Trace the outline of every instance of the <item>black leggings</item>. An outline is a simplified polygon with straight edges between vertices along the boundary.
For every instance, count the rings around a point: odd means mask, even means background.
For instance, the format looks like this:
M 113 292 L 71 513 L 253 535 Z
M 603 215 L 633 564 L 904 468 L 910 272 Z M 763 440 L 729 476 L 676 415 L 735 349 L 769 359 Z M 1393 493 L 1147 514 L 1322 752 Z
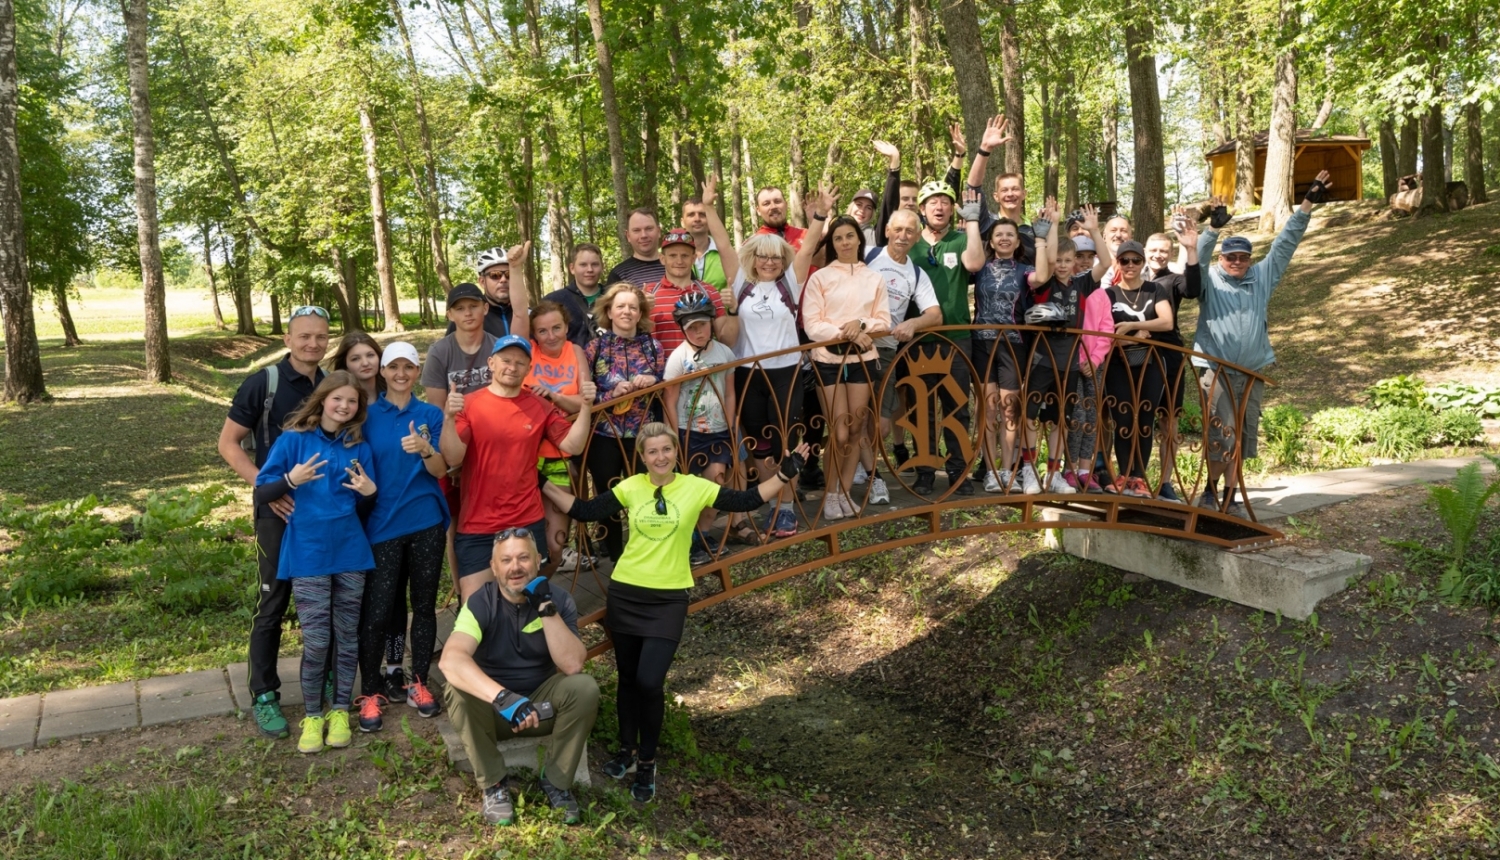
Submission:
M 1105 382 L 1110 414 L 1115 424 L 1114 449 L 1120 475 L 1144 478 L 1152 454 L 1154 426 L 1157 412 L 1164 406 L 1165 384 L 1161 364 L 1153 350 L 1142 365 L 1130 366 L 1122 354 L 1116 352 L 1109 359 Z
M 367 575 L 361 610 L 359 656 L 362 694 L 368 696 L 383 692 L 382 660 L 386 655 L 386 639 L 398 598 L 403 573 L 409 577 L 412 613 L 410 647 L 412 657 L 413 679 L 426 683 L 436 637 L 435 601 L 446 550 L 446 531 L 441 524 L 424 530 L 375 544 L 372 548 L 376 567 Z
M 633 460 L 636 472 L 641 468 L 635 454 L 636 437 L 617 438 L 596 433 L 591 439 L 587 453 L 587 466 L 596 495 L 602 494 L 625 476 Z M 623 554 L 624 542 L 623 522 L 619 516 L 611 516 L 603 521 L 605 551 L 617 563 Z
M 655 760 L 664 717 L 664 682 L 679 643 L 671 639 L 612 633 L 618 676 L 617 709 L 621 749 L 638 750 L 639 759 L 650 761 Z
M 386 638 L 386 665 L 391 666 L 400 666 L 404 658 L 405 637 L 407 630 L 407 617 L 409 612 L 407 598 L 409 575 L 407 570 L 404 566 L 400 573 L 400 579 L 396 586 L 396 602 L 391 613 Z

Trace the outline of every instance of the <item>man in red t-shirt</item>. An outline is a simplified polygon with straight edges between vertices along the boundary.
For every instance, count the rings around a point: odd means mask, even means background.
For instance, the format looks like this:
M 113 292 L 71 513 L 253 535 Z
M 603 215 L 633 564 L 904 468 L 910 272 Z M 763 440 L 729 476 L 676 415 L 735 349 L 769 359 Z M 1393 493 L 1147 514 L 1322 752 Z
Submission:
M 788 224 L 788 204 L 781 189 L 773 186 L 763 188 L 757 193 L 755 202 L 756 212 L 762 224 L 756 232 L 760 234 L 774 234 L 780 236 L 797 250 L 801 249 L 805 229 Z
M 539 548 L 547 547 L 543 504 L 536 477 L 542 439 L 551 441 L 566 455 L 582 454 L 591 431 L 590 410 L 597 391 L 589 378 L 579 382 L 582 407 L 572 422 L 554 406 L 523 387 L 531 365 L 531 343 L 526 337 L 508 336 L 498 339 L 488 361 L 492 377 L 489 386 L 466 395 L 462 409 L 446 415 L 441 452 L 450 468 L 464 466 L 461 484 L 461 503 L 454 544 L 458 564 L 460 600 L 465 601 L 488 580 L 493 544 L 498 533 L 514 529 L 530 530 Z
M 642 287 L 652 302 L 649 315 L 653 322 L 652 334 L 661 344 L 664 354 L 669 355 L 687 339 L 673 315 L 675 303 L 686 294 L 698 292 L 709 296 L 716 312 L 713 327 L 715 338 L 724 343 L 733 343 L 738 335 L 737 321 L 726 315 L 718 289 L 693 277 L 693 267 L 696 260 L 696 248 L 692 235 L 682 228 L 674 228 L 663 238 L 660 253 L 667 275 L 658 282 L 646 284 Z

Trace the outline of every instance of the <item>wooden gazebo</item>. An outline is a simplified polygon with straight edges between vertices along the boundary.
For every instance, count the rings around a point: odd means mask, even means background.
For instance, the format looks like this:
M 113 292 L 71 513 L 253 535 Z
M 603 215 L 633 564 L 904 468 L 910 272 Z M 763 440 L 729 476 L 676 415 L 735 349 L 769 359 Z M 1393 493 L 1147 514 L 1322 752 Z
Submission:
M 1293 175 L 1294 187 L 1293 203 L 1303 195 L 1320 170 L 1329 170 L 1333 187 L 1329 191 L 1329 200 L 1363 200 L 1362 155 L 1371 145 L 1370 139 L 1345 135 L 1318 135 L 1309 129 L 1298 129 L 1295 138 Z M 1205 154 L 1210 165 L 1212 194 L 1232 202 L 1236 192 L 1236 141 L 1232 140 Z M 1254 136 L 1255 156 L 1254 180 L 1256 201 L 1260 201 L 1263 188 L 1269 132 L 1259 132 Z

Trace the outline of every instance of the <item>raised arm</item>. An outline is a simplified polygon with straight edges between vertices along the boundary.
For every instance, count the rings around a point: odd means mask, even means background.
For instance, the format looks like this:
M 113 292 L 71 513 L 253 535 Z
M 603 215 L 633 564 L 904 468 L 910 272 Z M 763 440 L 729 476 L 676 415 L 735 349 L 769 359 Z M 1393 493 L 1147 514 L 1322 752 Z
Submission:
M 597 387 L 590 379 L 584 379 L 579 382 L 581 404 L 577 414 L 573 419 L 572 425 L 568 433 L 558 445 L 559 450 L 565 454 L 571 456 L 583 453 L 592 432 L 591 408 L 597 394 Z
M 1091 272 L 1091 276 L 1096 283 L 1101 282 L 1113 263 L 1113 256 L 1101 233 L 1097 210 L 1091 204 L 1087 204 L 1082 207 L 1084 218 L 1083 223 L 1095 245 L 1096 253 L 1096 263 Z
M 986 254 L 983 246 L 980 221 L 978 215 L 983 206 L 980 193 L 972 188 L 966 188 L 963 193 L 963 205 L 959 211 L 959 216 L 964 219 L 966 235 L 966 243 L 961 259 L 965 269 L 971 273 L 979 272 L 986 264 Z
M 988 121 L 982 136 L 980 146 L 971 163 L 967 185 L 982 189 L 989 156 L 996 147 L 1005 145 L 1013 139 L 1007 132 L 1008 120 L 1002 115 L 997 115 Z
M 1228 224 L 1230 220 L 1230 215 L 1222 198 L 1212 197 L 1209 204 L 1209 229 L 1202 232 L 1197 243 L 1197 256 L 1199 260 L 1208 260 L 1212 255 L 1217 242 L 1220 229 Z
M 824 181 L 816 192 L 810 193 L 805 209 L 806 219 L 808 226 L 803 238 L 802 246 L 797 252 L 793 265 L 793 271 L 798 283 L 806 285 L 811 265 L 823 236 L 829 214 L 836 208 L 839 190 L 830 183 Z
M 706 179 L 702 187 L 702 197 L 707 213 L 709 231 L 719 253 L 729 292 L 731 292 L 739 269 L 739 258 L 716 208 L 717 192 L 717 178 L 711 173 Z M 725 300 L 726 307 L 733 309 L 732 296 Z
M 508 257 L 511 261 L 511 277 L 510 294 L 512 313 L 510 332 L 520 337 L 530 338 L 530 296 L 527 269 L 531 244 L 529 240 L 508 250 Z
M 900 177 L 901 156 L 898 148 L 889 142 L 877 140 L 872 143 L 876 151 L 887 159 L 887 173 L 876 223 L 876 247 L 884 247 L 887 243 L 885 236 L 885 228 L 891 214 L 900 208 Z
M 1058 206 L 1055 197 L 1047 197 L 1038 219 L 1033 224 L 1033 231 L 1040 238 L 1044 238 L 1045 253 L 1038 251 L 1035 261 L 1035 278 L 1038 285 L 1046 282 L 1053 274 L 1057 257 L 1058 235 L 1061 231 L 1057 228 Z
M 945 183 L 956 190 L 962 175 L 963 161 L 967 153 L 967 145 L 963 135 L 962 122 L 954 121 L 949 127 L 952 157 L 944 178 Z

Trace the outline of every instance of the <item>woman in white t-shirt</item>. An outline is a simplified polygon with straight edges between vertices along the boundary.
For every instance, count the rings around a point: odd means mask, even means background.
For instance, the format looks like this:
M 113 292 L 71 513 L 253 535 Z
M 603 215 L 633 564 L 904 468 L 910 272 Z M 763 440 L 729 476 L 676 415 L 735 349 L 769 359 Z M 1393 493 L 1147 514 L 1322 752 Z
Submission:
M 739 319 L 739 332 L 733 347 L 737 360 L 765 356 L 752 365 L 737 367 L 734 374 L 741 431 L 752 452 L 759 475 L 770 475 L 786 446 L 786 439 L 801 420 L 802 391 L 799 374 L 801 360 L 798 311 L 801 292 L 817 243 L 805 240 L 801 253 L 776 234 L 756 234 L 746 239 L 735 254 L 738 269 L 725 308 Z M 794 490 L 789 486 L 781 492 L 769 530 L 773 537 L 789 537 L 797 534 L 797 517 L 792 505 Z

